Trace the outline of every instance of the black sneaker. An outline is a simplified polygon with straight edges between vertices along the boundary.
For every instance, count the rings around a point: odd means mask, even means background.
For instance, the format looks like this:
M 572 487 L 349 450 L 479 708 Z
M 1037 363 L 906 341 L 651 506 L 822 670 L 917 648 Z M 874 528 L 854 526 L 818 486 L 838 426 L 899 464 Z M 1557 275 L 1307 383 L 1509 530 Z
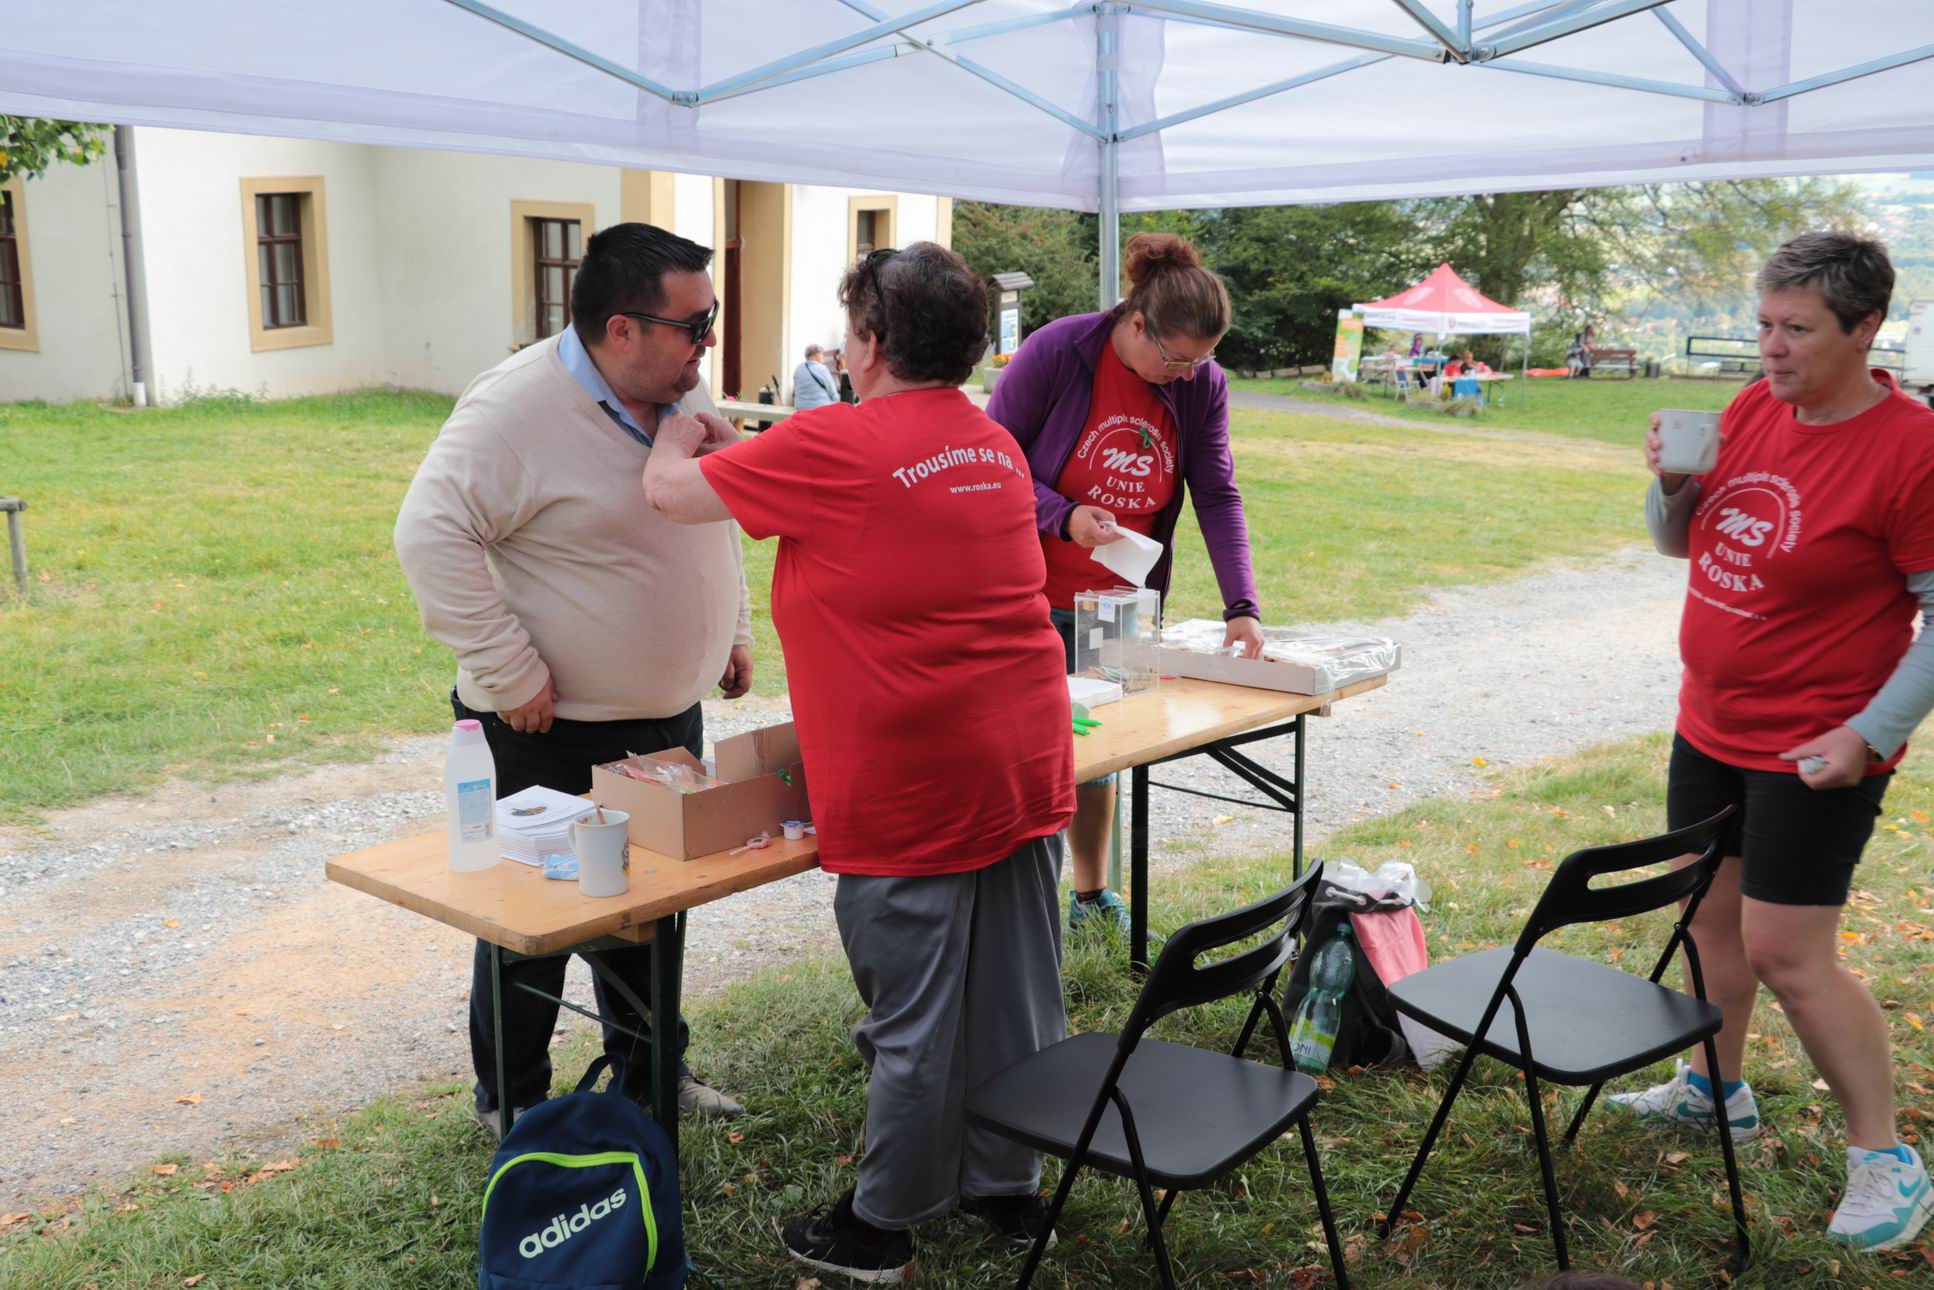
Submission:
M 911 1281 L 913 1269 L 913 1246 L 909 1232 L 876 1228 L 853 1213 L 853 1190 L 849 1190 L 829 1209 L 824 1207 L 784 1225 L 781 1236 L 789 1252 L 798 1260 L 817 1269 L 838 1273 L 857 1281 L 872 1283 L 901 1283 Z
M 984 1220 L 1003 1237 L 1018 1245 L 1031 1245 L 1047 1225 L 1050 1205 L 1037 1191 L 1016 1195 L 985 1197 L 963 1196 L 960 1205 L 961 1212 Z M 1052 1249 L 1057 1237 L 1050 1231 L 1047 1246 Z

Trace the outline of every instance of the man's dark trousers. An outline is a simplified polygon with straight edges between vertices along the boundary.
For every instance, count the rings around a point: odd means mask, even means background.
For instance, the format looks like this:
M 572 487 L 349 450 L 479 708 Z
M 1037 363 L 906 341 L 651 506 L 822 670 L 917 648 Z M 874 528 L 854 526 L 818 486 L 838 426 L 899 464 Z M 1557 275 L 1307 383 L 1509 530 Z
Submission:
M 677 747 L 702 756 L 703 720 L 700 704 L 670 718 L 593 722 L 555 719 L 549 733 L 516 732 L 496 714 L 471 710 L 451 693 L 456 719 L 475 719 L 481 723 L 494 760 L 500 799 L 536 784 L 575 795 L 590 790 L 592 765 Z M 569 955 L 523 957 L 504 951 L 501 973 L 503 983 L 502 1024 L 511 1108 L 528 1107 L 548 1098 L 552 1074 L 549 1047 L 559 1006 L 516 987 L 521 981 L 552 995 L 562 995 Z M 475 949 L 469 1025 L 478 1110 L 488 1113 L 505 1104 L 496 1087 L 489 944 L 479 940 Z M 626 1060 L 625 1094 L 642 1101 L 651 1093 L 653 1065 L 649 1046 L 605 1025 L 604 1050 Z M 651 999 L 650 945 L 598 951 L 601 962 L 644 1000 Z M 594 988 L 600 1014 L 632 1029 L 649 1030 L 648 1022 L 616 991 L 594 974 Z M 688 1025 L 679 1018 L 678 1045 L 681 1057 L 688 1042 Z

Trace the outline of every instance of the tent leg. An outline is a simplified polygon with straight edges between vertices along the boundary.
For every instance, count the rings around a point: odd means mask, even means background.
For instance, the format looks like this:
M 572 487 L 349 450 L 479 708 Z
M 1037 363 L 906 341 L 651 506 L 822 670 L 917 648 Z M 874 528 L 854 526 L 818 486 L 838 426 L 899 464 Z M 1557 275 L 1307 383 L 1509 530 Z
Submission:
M 1120 249 L 1119 176 L 1118 168 L 1119 80 L 1117 65 L 1121 19 L 1119 5 L 1101 4 L 1097 12 L 1097 60 L 1098 124 L 1105 136 L 1100 143 L 1099 222 L 1098 268 L 1100 309 L 1111 309 L 1120 299 Z

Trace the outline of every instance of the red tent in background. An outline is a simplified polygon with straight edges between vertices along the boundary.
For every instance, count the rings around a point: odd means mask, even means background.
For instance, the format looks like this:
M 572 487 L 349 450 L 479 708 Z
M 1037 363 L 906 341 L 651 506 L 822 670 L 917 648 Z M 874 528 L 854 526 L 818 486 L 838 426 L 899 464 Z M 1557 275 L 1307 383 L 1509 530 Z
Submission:
M 1468 285 L 1447 262 L 1418 283 L 1392 297 L 1353 306 L 1367 326 L 1426 332 L 1441 336 L 1456 334 L 1530 334 L 1530 313 L 1494 302 Z

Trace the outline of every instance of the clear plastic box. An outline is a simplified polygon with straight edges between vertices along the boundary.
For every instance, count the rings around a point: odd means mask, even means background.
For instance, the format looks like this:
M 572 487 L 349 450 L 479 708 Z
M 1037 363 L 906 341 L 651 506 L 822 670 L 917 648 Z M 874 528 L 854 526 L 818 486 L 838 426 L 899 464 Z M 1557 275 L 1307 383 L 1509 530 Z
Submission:
M 1147 588 L 1121 587 L 1077 593 L 1074 604 L 1074 675 L 1092 677 L 1121 684 L 1124 697 L 1156 689 L 1159 684 L 1157 650 L 1160 639 L 1160 595 Z

